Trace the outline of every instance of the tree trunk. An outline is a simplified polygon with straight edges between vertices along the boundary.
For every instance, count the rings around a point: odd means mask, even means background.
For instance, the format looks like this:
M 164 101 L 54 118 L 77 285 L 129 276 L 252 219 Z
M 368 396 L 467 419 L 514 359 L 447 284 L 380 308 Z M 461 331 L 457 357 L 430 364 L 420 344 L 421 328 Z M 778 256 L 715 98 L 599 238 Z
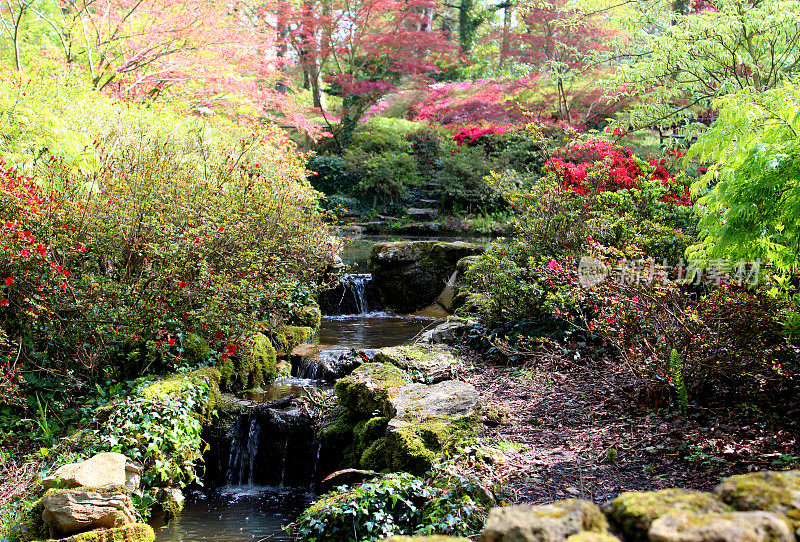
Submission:
M 502 33 L 500 51 L 500 55 L 498 67 L 502 68 L 506 60 L 510 53 L 510 31 L 512 20 L 512 0 L 506 0 L 504 7 L 503 28 Z
M 468 52 L 471 50 L 475 33 L 478 25 L 472 11 L 474 7 L 474 0 L 462 0 L 459 5 L 459 40 L 462 52 Z

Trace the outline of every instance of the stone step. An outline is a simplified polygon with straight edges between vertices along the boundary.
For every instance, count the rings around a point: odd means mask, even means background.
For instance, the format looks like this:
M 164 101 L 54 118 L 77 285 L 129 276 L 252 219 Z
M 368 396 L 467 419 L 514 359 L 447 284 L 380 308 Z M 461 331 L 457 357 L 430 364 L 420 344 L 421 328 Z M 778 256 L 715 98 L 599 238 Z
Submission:
M 417 220 L 430 220 L 435 219 L 438 215 L 438 210 L 431 208 L 407 208 L 406 211 L 407 215 Z

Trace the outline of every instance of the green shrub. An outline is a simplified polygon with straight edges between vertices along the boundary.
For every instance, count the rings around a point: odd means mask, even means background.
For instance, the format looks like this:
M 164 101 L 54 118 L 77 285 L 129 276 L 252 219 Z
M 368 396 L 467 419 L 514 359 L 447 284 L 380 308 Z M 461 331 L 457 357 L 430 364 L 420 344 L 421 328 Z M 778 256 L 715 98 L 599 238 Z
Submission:
M 483 147 L 458 147 L 451 141 L 442 146 L 442 165 L 437 177 L 441 192 L 440 196 L 441 204 L 446 208 L 471 211 L 494 205 L 500 194 L 495 191 L 493 185 L 487 181 L 486 177 L 494 170 L 499 171 L 503 169 L 503 164 L 495 160 L 488 158 Z
M 309 541 L 362 542 L 382 540 L 393 535 L 440 534 L 463 536 L 475 534 L 482 526 L 485 511 L 471 495 L 476 489 L 474 483 L 451 484 L 449 480 L 430 483 L 406 473 L 386 475 L 374 480 L 360 484 L 350 489 L 342 487 L 322 497 L 303 513 L 294 524 L 292 532 L 301 539 Z
M 373 117 L 360 126 L 353 136 L 351 147 L 369 154 L 379 154 L 393 152 L 410 152 L 412 147 L 408 137 L 420 128 L 420 124 L 402 119 L 379 117 Z
M 362 175 L 358 187 L 370 193 L 385 197 L 392 203 L 396 202 L 407 197 L 411 187 L 421 184 L 422 180 L 417 163 L 413 156 L 405 152 L 385 152 L 385 153 L 369 156 L 361 164 Z M 358 159 L 355 155 L 349 154 L 348 160 L 354 161 Z
M 28 153 L 10 152 L 5 156 L 15 161 L 0 167 L 0 223 L 13 226 L 0 228 L 0 274 L 3 278 L 0 309 L 0 360 L 20 358 L 27 380 L 27 391 L 49 387 L 67 402 L 94 388 L 95 382 L 136 377 L 147 371 L 171 371 L 187 363 L 187 352 L 180 340 L 193 332 L 209 343 L 212 357 L 224 355 L 226 344 L 238 344 L 258 320 L 278 318 L 290 312 L 299 285 L 315 281 L 331 256 L 330 232 L 318 207 L 317 193 L 307 184 L 301 156 L 279 131 L 269 128 L 253 133 L 219 119 L 211 121 L 181 116 L 167 110 L 120 104 L 90 91 L 78 74 L 28 72 L 25 77 L 7 73 L 0 76 L 0 94 L 14 105 L 0 115 L 2 142 L 6 149 L 28 149 Z M 73 167 L 81 161 L 52 154 L 62 149 L 50 139 L 78 137 L 50 126 L 52 117 L 91 143 L 84 151 L 97 156 L 97 166 Z M 27 158 L 42 155 L 34 164 Z M 55 376 L 70 373 L 70 380 Z
M 339 156 L 321 156 L 317 155 L 310 158 L 307 166 L 311 173 L 308 180 L 315 189 L 329 195 L 336 194 L 350 194 L 354 192 L 358 182 L 358 178 L 347 169 L 344 159 Z

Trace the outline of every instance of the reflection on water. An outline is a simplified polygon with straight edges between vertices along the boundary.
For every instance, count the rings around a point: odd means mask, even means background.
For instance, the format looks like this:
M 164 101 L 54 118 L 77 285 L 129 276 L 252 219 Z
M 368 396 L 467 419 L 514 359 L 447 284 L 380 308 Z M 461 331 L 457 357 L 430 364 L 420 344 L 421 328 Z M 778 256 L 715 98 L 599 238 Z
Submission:
M 242 393 L 241 397 L 248 400 L 262 402 L 266 402 L 275 400 L 294 395 L 304 396 L 304 389 L 324 387 L 328 387 L 325 382 L 321 381 L 304 378 L 288 377 L 278 377 L 273 384 L 258 392 L 247 391 Z
M 271 490 L 267 488 L 244 488 L 236 487 L 227 492 L 223 489 L 210 494 L 194 493 L 187 495 L 186 505 L 179 519 L 160 529 L 156 529 L 156 542 L 257 542 L 268 537 L 268 541 L 292 541 L 292 537 L 282 531 L 282 526 L 290 524 L 311 502 L 314 496 L 306 493 Z
M 400 345 L 408 342 L 425 330 L 435 327 L 440 321 L 434 318 L 410 316 L 399 316 L 386 313 L 332 316 L 324 316 L 319 334 L 319 339 L 322 344 L 334 344 L 339 347 L 362 349 L 369 349 Z

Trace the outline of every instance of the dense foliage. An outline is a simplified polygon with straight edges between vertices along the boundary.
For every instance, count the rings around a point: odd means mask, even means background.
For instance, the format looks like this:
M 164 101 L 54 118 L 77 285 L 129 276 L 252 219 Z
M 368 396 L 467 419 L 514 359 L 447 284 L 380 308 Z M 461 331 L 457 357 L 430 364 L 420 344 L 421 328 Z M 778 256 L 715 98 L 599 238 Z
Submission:
M 190 359 L 189 336 L 194 331 L 213 347 L 205 355 L 217 360 L 245 342 L 258 321 L 282 321 L 307 293 L 332 252 L 328 231 L 317 208 L 317 194 L 306 184 L 303 164 L 290 143 L 272 128 L 254 132 L 177 116 L 168 112 L 116 104 L 85 88 L 80 77 L 43 75 L 31 80 L 5 74 L 0 82 L 4 104 L 0 119 L 0 146 L 5 157 L 0 181 L 0 234 L 2 238 L 0 328 L 0 356 L 6 365 L 5 383 L 27 388 L 27 404 L 20 398 L 21 407 L 31 407 L 35 390 L 46 390 L 51 399 L 68 401 L 95 387 L 148 372 L 170 370 L 207 359 Z

